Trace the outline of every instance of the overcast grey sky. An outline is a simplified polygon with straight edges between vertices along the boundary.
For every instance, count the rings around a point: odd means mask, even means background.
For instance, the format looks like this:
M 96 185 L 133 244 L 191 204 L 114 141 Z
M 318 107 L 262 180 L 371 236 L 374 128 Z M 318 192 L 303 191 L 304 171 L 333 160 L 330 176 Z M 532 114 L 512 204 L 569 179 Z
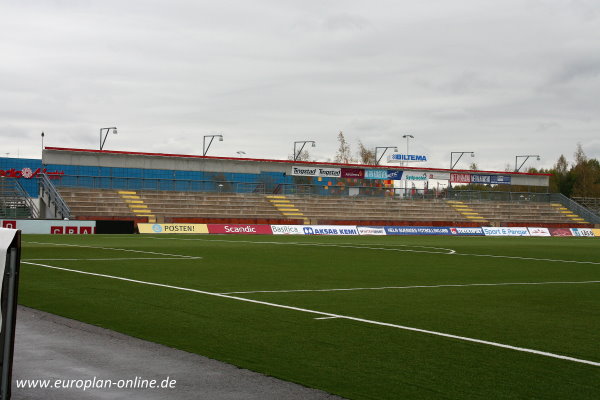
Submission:
M 311 156 L 323 161 L 335 157 L 337 133 L 342 130 L 354 148 L 359 139 L 369 147 L 396 145 L 405 150 L 404 134 L 412 134 L 410 153 L 428 155 L 430 167 L 448 167 L 451 151 L 474 151 L 480 169 L 503 170 L 506 164 L 514 165 L 514 155 L 540 154 L 543 160 L 529 162 L 527 166 L 550 167 L 563 152 L 570 161 L 578 141 L 590 157 L 600 158 L 600 0 L 455 0 L 387 1 L 333 0 L 329 1 L 291 0 L 214 1 L 192 0 L 43 0 L 4 0 L 0 6 L 0 156 L 41 157 L 40 132 L 45 131 L 45 145 L 98 149 L 99 128 L 116 125 L 119 133 L 108 138 L 105 149 L 131 151 L 202 154 L 202 135 L 222 133 L 225 141 L 214 143 L 208 155 L 233 156 L 242 149 L 249 157 L 284 159 L 291 153 L 294 140 L 316 140 Z

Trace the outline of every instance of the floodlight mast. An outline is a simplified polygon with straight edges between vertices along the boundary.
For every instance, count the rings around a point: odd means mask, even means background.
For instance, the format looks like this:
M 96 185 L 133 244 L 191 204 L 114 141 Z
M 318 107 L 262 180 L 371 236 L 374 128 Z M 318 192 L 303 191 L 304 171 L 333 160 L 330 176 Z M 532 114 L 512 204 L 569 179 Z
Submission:
M 304 148 L 307 143 L 312 143 L 311 147 L 316 147 L 316 142 L 311 140 L 307 140 L 309 141 L 296 141 L 294 142 L 293 155 L 293 161 L 297 161 L 301 154 Z M 303 144 L 297 152 L 296 150 L 298 144 Z
M 217 134 L 215 135 L 207 135 L 203 136 L 203 156 L 207 156 L 206 155 L 215 137 L 219 137 L 219 141 L 223 141 L 223 135 L 221 134 Z M 206 143 L 206 138 L 210 138 L 210 142 L 209 142 L 207 147 Z
M 396 152 L 398 152 L 398 148 L 395 146 L 381 146 L 379 147 L 375 147 L 375 152 L 376 164 L 374 165 L 379 165 L 381 160 L 387 151 L 388 149 L 392 149 Z M 385 149 L 379 158 L 377 158 L 377 154 L 379 149 Z
M 108 135 L 111 129 L 113 134 L 117 134 L 117 128 L 115 127 L 107 127 L 105 128 L 100 128 L 100 150 L 102 151 Z M 103 131 L 106 130 L 106 134 L 104 136 L 104 140 L 102 137 Z
M 450 163 L 450 168 L 452 171 L 464 154 L 469 154 L 472 156 L 470 157 L 475 157 L 475 153 L 474 152 L 466 151 L 464 152 L 451 152 Z M 455 154 L 460 154 L 456 161 L 453 164 L 453 158 Z
M 538 155 L 517 155 L 519 156 L 515 156 L 515 172 L 519 172 L 520 170 L 530 157 L 536 157 L 538 162 L 539 160 L 540 162 L 540 156 Z M 520 158 L 525 158 L 525 159 L 521 164 L 521 165 L 517 167 L 519 157 Z

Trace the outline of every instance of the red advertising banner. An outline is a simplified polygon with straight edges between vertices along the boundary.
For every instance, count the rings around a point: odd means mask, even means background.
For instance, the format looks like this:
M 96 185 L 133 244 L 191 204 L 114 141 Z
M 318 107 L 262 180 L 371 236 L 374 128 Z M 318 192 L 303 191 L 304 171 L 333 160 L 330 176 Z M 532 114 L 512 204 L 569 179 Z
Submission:
M 64 234 L 64 226 L 51 226 L 50 233 L 53 234 Z
M 549 229 L 551 236 L 573 236 L 572 232 L 570 228 L 549 228 Z
M 356 178 L 363 179 L 365 176 L 365 170 L 363 169 L 347 168 L 341 168 L 341 177 L 344 178 Z
M 208 230 L 210 234 L 269 234 L 269 235 L 273 234 L 272 230 L 270 225 L 238 225 L 216 224 L 208 224 Z
M 17 221 L 13 220 L 6 220 L 2 221 L 2 226 L 3 228 L 12 229 L 17 229 Z
M 453 183 L 471 183 L 471 175 L 469 174 L 451 173 L 450 176 L 450 181 Z

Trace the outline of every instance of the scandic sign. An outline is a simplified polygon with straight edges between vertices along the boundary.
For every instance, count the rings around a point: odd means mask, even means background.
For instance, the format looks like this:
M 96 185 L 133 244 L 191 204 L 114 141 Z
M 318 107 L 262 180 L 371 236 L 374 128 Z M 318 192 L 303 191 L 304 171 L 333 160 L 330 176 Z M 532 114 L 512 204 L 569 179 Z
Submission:
M 273 232 L 270 225 L 239 225 L 217 224 L 208 224 L 208 233 L 213 234 L 273 234 Z

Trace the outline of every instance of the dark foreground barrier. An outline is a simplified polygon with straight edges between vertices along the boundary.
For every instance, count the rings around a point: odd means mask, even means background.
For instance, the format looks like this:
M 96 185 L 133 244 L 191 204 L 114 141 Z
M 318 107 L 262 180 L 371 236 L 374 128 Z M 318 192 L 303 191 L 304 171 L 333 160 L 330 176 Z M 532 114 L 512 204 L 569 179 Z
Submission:
M 19 273 L 20 269 L 21 234 L 19 230 L 7 229 L 0 229 L 0 276 L 2 280 L 1 285 L 1 320 L 0 343 L 0 400 L 8 400 L 11 396 L 11 387 L 15 332 Z

